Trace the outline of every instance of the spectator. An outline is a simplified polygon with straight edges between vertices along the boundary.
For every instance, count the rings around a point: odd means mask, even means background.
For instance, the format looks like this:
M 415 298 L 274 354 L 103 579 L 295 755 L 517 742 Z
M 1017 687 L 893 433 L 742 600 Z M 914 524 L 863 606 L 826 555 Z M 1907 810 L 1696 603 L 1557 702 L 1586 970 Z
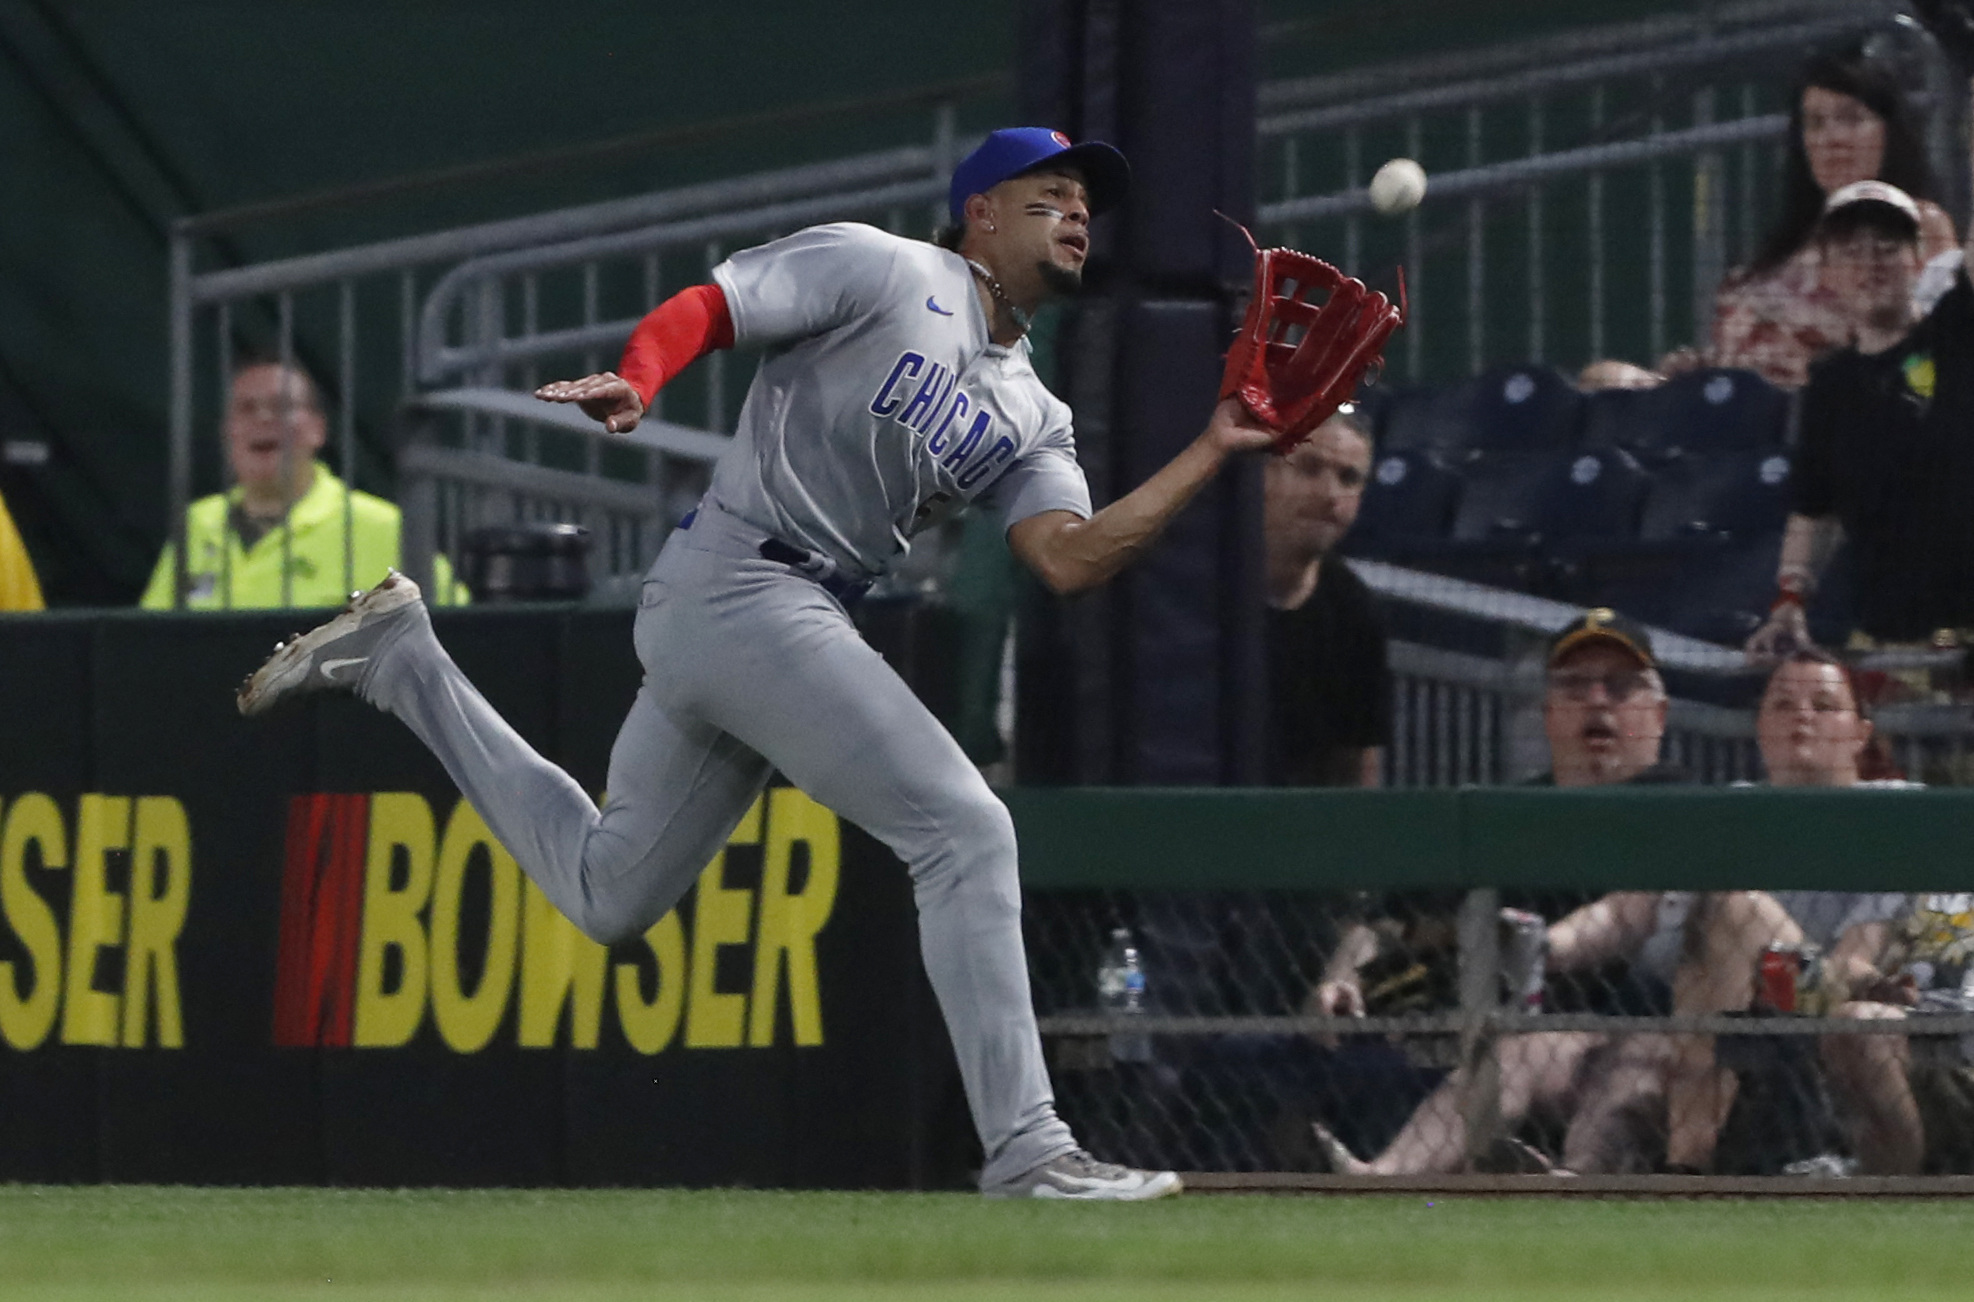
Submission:
M 1915 1062 L 1910 1039 L 1902 1035 L 1832 1035 L 1819 1043 L 1826 1074 L 1859 1175 L 1974 1174 L 1974 1071 L 1961 1050 L 1944 1059 L 1931 1055 Z M 1894 928 L 1883 967 L 1899 976 L 1856 992 L 1858 997 L 1835 1008 L 1834 1015 L 1847 1018 L 1901 1020 L 1931 1012 L 1964 1014 L 1974 1010 L 1966 991 L 1970 968 L 1974 968 L 1974 894 L 1917 895 L 1907 915 Z
M 1543 725 L 1551 750 L 1551 771 L 1534 780 L 1534 784 L 1564 787 L 1687 781 L 1685 774 L 1660 762 L 1659 756 L 1669 701 L 1644 628 L 1608 608 L 1595 608 L 1557 634 L 1550 642 Z
M 1665 376 L 1632 363 L 1614 359 L 1600 359 L 1584 366 L 1577 377 L 1576 386 L 1581 393 L 1612 389 L 1646 389 L 1656 387 L 1665 382 Z
M 1384 748 L 1390 739 L 1392 690 L 1385 629 L 1371 592 L 1334 550 L 1356 518 L 1372 460 L 1369 436 L 1351 415 L 1338 414 L 1284 456 L 1269 460 L 1264 475 L 1264 530 L 1268 605 L 1267 644 L 1273 707 L 1269 731 L 1268 778 L 1277 785 L 1379 786 Z
M 1609 609 L 1596 609 L 1552 638 L 1543 718 L 1552 753 L 1552 770 L 1535 784 L 1568 787 L 1684 781 L 1684 775 L 1659 760 L 1668 702 L 1646 632 Z M 1552 1114 L 1567 1123 L 1562 1158 L 1571 1171 L 1598 1172 L 1620 1169 L 1630 1158 L 1633 1134 L 1662 1115 L 1664 1073 L 1670 1046 L 1661 1036 L 1612 1037 L 1583 1032 L 1542 1032 L 1504 1038 L 1498 1045 L 1501 1116 L 1510 1132 L 1533 1114 Z M 1643 963 L 1657 957 L 1668 975 L 1678 946 L 1664 944 L 1659 892 L 1628 892 L 1608 895 L 1558 921 L 1549 931 L 1548 964 L 1552 972 L 1582 971 L 1618 957 Z M 1349 1174 L 1420 1174 L 1456 1171 L 1467 1161 L 1466 1072 L 1456 1070 L 1414 1112 L 1396 1138 L 1374 1160 L 1359 1160 L 1319 1123 L 1314 1132 L 1332 1169 Z M 1313 996 L 1313 1012 L 1361 1016 L 1366 1002 L 1349 961 L 1377 949 L 1352 932 L 1338 948 L 1347 961 L 1333 967 Z M 1509 1161 L 1547 1161 L 1511 1142 Z
M 1856 343 L 1815 365 L 1802 402 L 1801 446 L 1792 471 L 1791 502 L 1777 575 L 1778 596 L 1770 617 L 1747 642 L 1751 658 L 1772 658 L 1808 641 L 1804 605 L 1840 535 L 1849 539 L 1855 561 L 1855 628 L 1873 642 L 1918 642 L 1941 630 L 1974 626 L 1974 442 L 1966 434 L 1974 424 L 1974 292 L 1965 275 L 1916 326 L 1908 302 L 1918 269 L 1920 213 L 1910 197 L 1882 183 L 1865 182 L 1833 193 L 1821 234 L 1829 266 L 1855 296 Z
M 1918 131 L 1897 82 L 1887 68 L 1855 54 L 1847 57 L 1819 56 L 1808 63 L 1794 106 L 1780 215 L 1750 266 L 1728 275 L 1717 292 L 1711 342 L 1703 352 L 1684 349 L 1661 362 L 1659 370 L 1669 372 L 1699 365 L 1745 367 L 1784 387 L 1802 386 L 1814 357 L 1850 342 L 1851 320 L 1842 303 L 1842 291 L 1824 276 L 1823 252 L 1815 235 L 1828 198 L 1858 180 L 1881 179 L 1916 197 L 1924 258 L 1947 252 L 1957 243 L 1952 221 L 1932 199 L 1935 190 Z
M 327 425 L 317 385 L 301 368 L 275 360 L 251 360 L 235 372 L 224 422 L 225 449 L 236 484 L 230 491 L 199 499 L 188 508 L 185 535 L 189 552 L 183 605 L 190 609 L 334 606 L 346 601 L 352 588 L 369 586 L 400 561 L 400 511 L 393 503 L 349 488 L 315 457 L 326 441 Z M 173 609 L 175 554 L 168 542 L 139 604 L 148 609 Z M 434 603 L 445 604 L 464 597 L 444 557 L 436 557 Z
M 4 501 L 0 498 L 0 611 L 39 611 L 46 607 L 31 561 Z
M 1674 978 L 1674 1012 L 1684 1015 L 1706 1015 L 1743 1010 L 1753 1003 L 1759 954 L 1768 946 L 1813 944 L 1824 950 L 1819 992 L 1832 1005 L 1884 985 L 1876 964 L 1889 938 L 1892 921 L 1906 911 L 1907 899 L 1901 895 L 1812 891 L 1711 893 L 1698 897 L 1688 928 L 1686 953 Z M 1826 653 L 1806 649 L 1794 653 L 1772 672 L 1757 712 L 1757 740 L 1772 786 L 1841 788 L 1861 785 L 1860 766 L 1873 733 L 1846 669 Z M 1712 1036 L 1681 1035 L 1667 1089 L 1669 1104 L 1667 1170 L 1700 1172 L 1712 1165 L 1717 1141 L 1739 1087 L 1737 1075 L 1717 1063 Z

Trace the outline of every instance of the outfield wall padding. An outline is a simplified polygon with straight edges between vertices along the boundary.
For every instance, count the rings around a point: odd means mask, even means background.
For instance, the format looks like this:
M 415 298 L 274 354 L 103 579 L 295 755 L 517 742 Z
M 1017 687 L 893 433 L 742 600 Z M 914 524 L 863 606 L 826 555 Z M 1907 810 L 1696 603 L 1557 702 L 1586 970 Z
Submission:
M 639 941 L 604 950 L 579 937 L 525 882 L 423 748 L 396 722 L 344 697 L 321 698 L 251 724 L 236 716 L 232 689 L 296 616 L 115 614 L 0 617 L 0 1180 L 340 1184 L 738 1184 L 918 1188 L 956 1184 L 974 1160 L 946 1040 L 919 964 L 910 882 L 889 852 L 788 787 L 770 790 L 680 908 Z M 1585 793 L 1510 789 L 1386 792 L 1023 789 L 1010 792 L 1028 889 L 1433 887 L 1966 889 L 1974 793 L 1947 791 L 1810 792 L 1660 788 Z M 552 607 L 439 612 L 437 628 L 461 666 L 530 742 L 599 792 L 615 730 L 638 684 L 628 613 Z M 904 640 L 891 650 L 910 677 L 938 681 L 938 657 Z
M 952 1060 L 920 969 L 909 879 L 884 849 L 789 789 L 772 790 L 685 902 L 647 938 L 603 952 L 561 921 L 491 845 L 436 763 L 398 723 L 347 698 L 325 697 L 250 723 L 235 713 L 233 687 L 303 615 L 115 616 L 6 618 L 0 629 L 0 1180 L 348 1184 L 731 1184 L 921 1188 L 962 1179 L 966 1154 L 954 1155 Z M 438 632 L 462 667 L 523 735 L 595 793 L 602 789 L 610 742 L 638 683 L 628 613 L 550 608 L 441 612 Z

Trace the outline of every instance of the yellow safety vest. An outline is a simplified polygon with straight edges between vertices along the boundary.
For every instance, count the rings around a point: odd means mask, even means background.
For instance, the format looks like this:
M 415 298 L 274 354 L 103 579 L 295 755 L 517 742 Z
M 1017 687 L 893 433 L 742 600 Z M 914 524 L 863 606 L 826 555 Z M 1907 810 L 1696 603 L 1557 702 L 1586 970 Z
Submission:
M 390 567 L 400 565 L 401 512 L 395 503 L 349 488 L 325 466 L 317 464 L 311 489 L 291 507 L 285 526 L 276 526 L 247 548 L 231 525 L 231 511 L 242 495 L 240 488 L 199 499 L 188 508 L 186 535 L 188 551 L 186 608 L 201 610 L 341 606 L 353 591 L 373 587 Z M 173 608 L 174 551 L 167 543 L 139 605 L 148 609 Z M 463 604 L 469 599 L 464 586 L 456 582 L 446 557 L 434 557 L 435 585 L 427 598 L 435 605 Z M 345 518 L 349 524 L 350 546 L 345 545 Z M 284 545 L 284 531 L 293 535 Z
M 4 502 L 0 498 L 0 611 L 38 611 L 45 608 L 44 599 L 29 557 Z

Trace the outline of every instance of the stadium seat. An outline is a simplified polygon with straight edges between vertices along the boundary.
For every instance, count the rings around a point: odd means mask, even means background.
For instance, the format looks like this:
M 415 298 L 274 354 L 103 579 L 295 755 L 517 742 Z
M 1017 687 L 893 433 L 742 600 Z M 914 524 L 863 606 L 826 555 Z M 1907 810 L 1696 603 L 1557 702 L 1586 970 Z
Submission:
M 1476 453 L 1467 467 L 1464 491 L 1449 542 L 1424 561 L 1427 568 L 1542 595 L 1557 591 L 1558 569 L 1582 551 L 1635 546 L 1641 511 L 1652 483 L 1648 474 L 1625 452 L 1612 448 L 1598 452 L 1528 453 Z
M 1535 541 L 1539 536 L 1539 518 L 1545 495 L 1564 471 L 1565 460 L 1552 453 L 1516 451 L 1474 454 L 1461 469 L 1465 485 L 1454 519 L 1450 537 L 1459 542 L 1493 542 L 1512 537 Z
M 1676 541 L 1713 534 L 1746 541 L 1780 531 L 1786 518 L 1790 457 L 1779 448 L 1733 449 L 1704 452 L 1681 451 L 1664 459 L 1658 467 L 1639 533 L 1646 542 Z
M 1460 470 L 1461 486 L 1448 534 L 1442 541 L 1418 539 L 1397 550 L 1393 559 L 1428 570 L 1491 585 L 1538 593 L 1544 589 L 1547 562 L 1543 547 L 1543 517 L 1560 481 L 1568 475 L 1570 453 L 1554 451 L 1474 451 Z
M 1620 449 L 1579 450 L 1547 487 L 1538 511 L 1537 529 L 1545 541 L 1559 549 L 1588 541 L 1625 543 L 1638 537 L 1642 512 L 1654 483 L 1634 458 Z
M 1381 451 L 1432 450 L 1452 460 L 1474 451 L 1530 451 L 1574 447 L 1580 432 L 1584 398 L 1558 371 L 1543 365 L 1520 365 L 1492 369 L 1468 380 L 1440 388 L 1412 390 L 1394 394 L 1381 416 Z
M 1780 536 L 1778 532 L 1743 541 L 1713 533 L 1681 542 L 1581 551 L 1557 568 L 1557 596 L 1581 605 L 1610 605 L 1648 623 L 1723 645 L 1738 645 L 1762 623 L 1773 595 Z
M 1584 444 L 1591 448 L 1620 447 L 1649 464 L 1680 451 L 1750 450 L 1775 447 L 1785 442 L 1790 396 L 1751 371 L 1716 368 L 1684 373 L 1653 389 L 1598 391 L 1585 398 Z
M 1775 575 L 1780 549 L 1780 533 L 1743 542 L 1730 543 L 1704 566 L 1690 571 L 1691 584 L 1677 586 L 1665 624 L 1676 632 L 1727 645 L 1739 645 L 1760 626 L 1767 614 L 1775 589 Z
M 1461 478 L 1430 452 L 1415 450 L 1383 454 L 1375 462 L 1355 526 L 1349 536 L 1350 550 L 1355 554 L 1378 555 L 1423 540 L 1442 540 L 1448 535 L 1461 490 Z
M 1647 621 L 1711 641 L 1739 643 L 1759 622 L 1773 593 L 1774 570 L 1784 510 L 1788 463 L 1785 453 L 1773 448 L 1671 454 L 1650 477 L 1636 538 L 1583 536 L 1558 540 L 1553 549 L 1558 594 L 1571 601 L 1614 606 Z
M 1380 380 L 1361 381 L 1350 405 L 1357 419 L 1372 438 L 1374 447 L 1384 448 L 1383 433 L 1396 391 Z

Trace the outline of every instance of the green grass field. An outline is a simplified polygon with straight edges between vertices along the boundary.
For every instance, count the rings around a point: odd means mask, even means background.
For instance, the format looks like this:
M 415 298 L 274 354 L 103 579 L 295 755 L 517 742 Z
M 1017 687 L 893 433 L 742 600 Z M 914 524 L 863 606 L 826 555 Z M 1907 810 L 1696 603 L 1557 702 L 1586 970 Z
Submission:
M 1974 1205 L 1954 1202 L 1676 1202 L 1369 1196 L 1193 1196 L 1140 1207 L 989 1203 L 967 1195 L 813 1194 L 760 1192 L 215 1190 L 0 1186 L 0 1299 L 513 1298 L 636 1299 L 1095 1299 L 1459 1298 L 1469 1302 L 1555 1298 L 1959 1299 L 1974 1293 L 1966 1246 L 1974 1237 Z

